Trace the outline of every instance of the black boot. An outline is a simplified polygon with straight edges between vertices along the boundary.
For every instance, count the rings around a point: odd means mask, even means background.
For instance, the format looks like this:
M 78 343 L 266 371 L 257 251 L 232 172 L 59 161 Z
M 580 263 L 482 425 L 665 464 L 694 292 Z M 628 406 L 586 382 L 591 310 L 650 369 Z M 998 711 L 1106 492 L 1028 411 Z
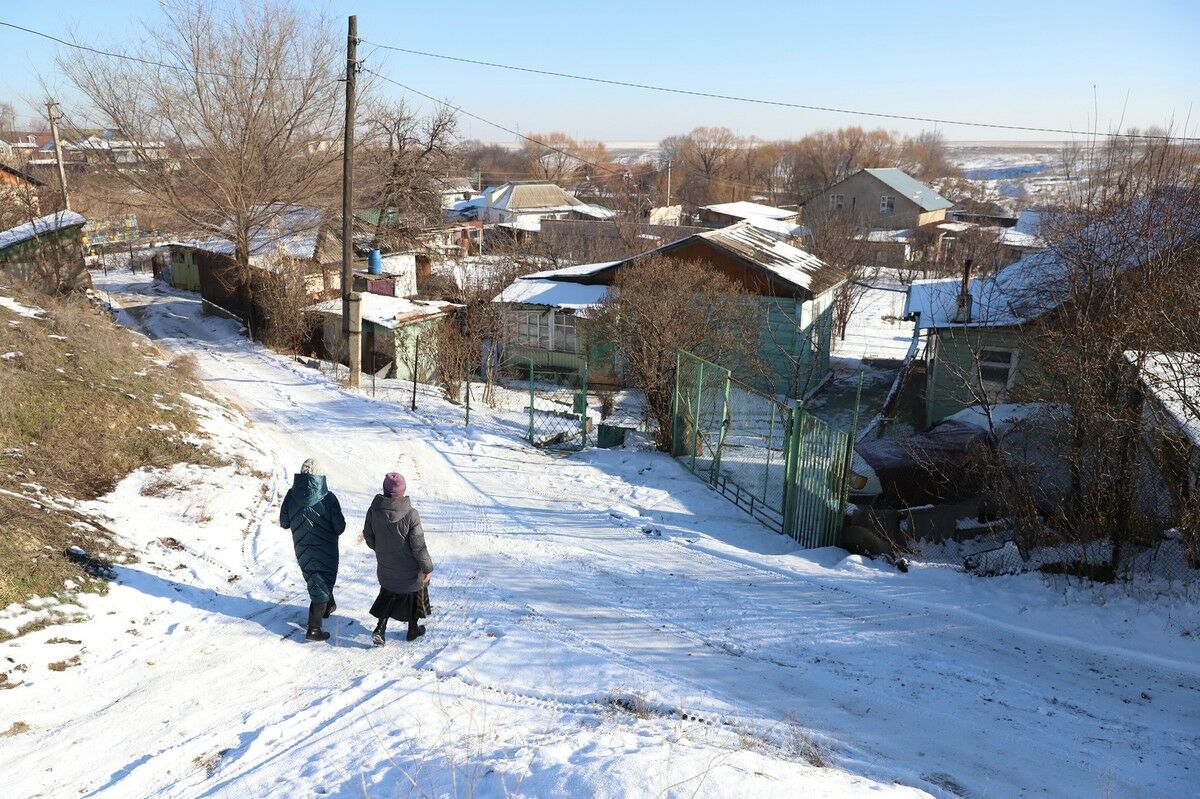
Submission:
M 329 618 L 332 613 L 336 611 L 337 607 L 336 602 L 332 594 L 331 593 L 330 599 L 323 614 L 323 618 Z
M 386 616 L 380 619 L 373 633 L 373 644 L 376 646 L 384 646 L 385 642 L 385 636 L 388 618 Z
M 426 630 L 424 626 L 418 624 L 417 612 L 415 610 L 409 620 L 408 624 L 407 641 L 413 641 L 425 634 Z
M 310 603 L 310 607 L 307 627 L 306 640 L 311 641 L 325 641 L 329 639 L 330 633 L 322 630 L 321 628 L 326 609 L 326 603 Z

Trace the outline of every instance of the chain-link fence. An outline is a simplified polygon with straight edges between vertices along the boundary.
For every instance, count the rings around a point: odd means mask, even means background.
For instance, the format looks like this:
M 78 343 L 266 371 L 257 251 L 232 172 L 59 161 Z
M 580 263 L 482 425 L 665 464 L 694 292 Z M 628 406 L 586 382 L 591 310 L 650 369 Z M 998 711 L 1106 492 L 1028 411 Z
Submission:
M 846 503 L 853 432 L 841 431 L 794 405 L 790 406 L 755 391 L 731 377 L 730 370 L 683 351 L 677 357 L 676 385 L 673 401 L 673 453 L 688 468 L 743 509 L 773 529 L 788 534 L 808 548 L 836 544 Z
M 466 419 L 469 424 L 472 403 L 488 406 L 519 429 L 523 438 L 535 447 L 552 450 L 578 451 L 595 442 L 595 426 L 600 415 L 599 409 L 589 402 L 588 369 L 586 360 L 573 367 L 540 365 L 529 359 L 495 357 L 487 366 L 487 371 L 468 366 L 463 392 Z

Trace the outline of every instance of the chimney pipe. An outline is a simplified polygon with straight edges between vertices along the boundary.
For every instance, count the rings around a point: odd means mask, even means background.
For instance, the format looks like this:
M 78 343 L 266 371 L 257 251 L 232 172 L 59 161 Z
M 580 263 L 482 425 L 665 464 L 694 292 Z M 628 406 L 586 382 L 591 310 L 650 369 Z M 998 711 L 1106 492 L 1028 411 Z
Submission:
M 971 274 L 972 260 L 967 258 L 964 263 L 962 283 L 960 293 L 957 299 L 955 314 L 953 320 L 954 322 L 965 324 L 971 322 L 972 310 L 972 298 L 969 292 L 970 278 Z

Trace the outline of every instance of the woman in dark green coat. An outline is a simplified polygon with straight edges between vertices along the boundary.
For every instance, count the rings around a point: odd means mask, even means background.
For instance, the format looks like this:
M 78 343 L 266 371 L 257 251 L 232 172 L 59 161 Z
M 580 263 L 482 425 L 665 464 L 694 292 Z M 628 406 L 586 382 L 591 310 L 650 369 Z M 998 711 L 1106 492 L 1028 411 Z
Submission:
M 331 635 L 321 629 L 323 618 L 327 618 L 336 608 L 333 593 L 339 562 L 338 538 L 344 531 L 346 524 L 337 497 L 327 489 L 326 480 L 315 460 L 310 458 L 304 462 L 300 473 L 295 475 L 293 485 L 287 493 L 281 506 L 280 523 L 283 528 L 291 529 L 296 557 L 304 576 L 311 602 L 309 612 L 306 639 L 312 641 L 326 641 Z

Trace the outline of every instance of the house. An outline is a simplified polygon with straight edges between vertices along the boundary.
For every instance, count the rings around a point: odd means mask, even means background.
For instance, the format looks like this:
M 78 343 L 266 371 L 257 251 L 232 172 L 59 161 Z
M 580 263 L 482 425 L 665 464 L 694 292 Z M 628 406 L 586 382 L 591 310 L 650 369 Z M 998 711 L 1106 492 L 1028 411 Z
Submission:
M 29 280 L 41 275 L 55 285 L 47 287 L 53 290 L 74 288 L 78 277 L 85 274 L 81 231 L 87 220 L 80 213 L 64 210 L 42 216 L 31 221 L 0 232 L 0 274 L 6 279 Z
M 300 274 L 305 294 L 310 301 L 324 298 L 340 291 L 341 269 L 341 245 L 328 216 L 322 209 L 278 203 L 252 208 L 252 214 L 260 220 L 250 228 L 247 245 L 250 277 L 261 288 L 295 274 Z M 257 330 L 266 317 L 265 311 L 237 263 L 235 242 L 224 236 L 218 236 L 172 242 L 169 246 L 172 284 L 178 288 L 198 290 L 206 301 L 237 316 L 250 325 L 251 331 Z M 228 221 L 222 226 L 224 231 L 232 232 L 232 223 Z
M 1146 444 L 1159 470 L 1171 502 L 1176 506 L 1173 514 L 1177 520 L 1189 507 L 1193 513 L 1200 511 L 1200 352 L 1126 352 L 1126 361 L 1136 370 L 1142 394 L 1146 401 L 1145 424 Z
M 608 209 L 583 202 L 555 184 L 547 181 L 520 181 L 486 188 L 478 197 L 456 203 L 451 212 L 460 218 L 477 220 L 506 226 L 519 230 L 537 230 L 542 219 L 580 218 L 590 219 L 607 218 L 614 213 Z
M 784 209 L 746 201 L 738 201 L 704 206 L 699 209 L 700 224 L 709 227 L 723 227 L 754 218 L 781 222 L 795 222 L 799 216 L 799 211 Z
M 452 209 L 456 203 L 472 199 L 479 193 L 476 189 L 474 183 L 466 177 L 456 176 L 435 178 L 433 183 L 441 198 L 441 208 L 445 210 Z
M 367 269 L 353 269 L 352 274 L 352 291 L 404 298 L 415 297 L 417 293 L 418 256 L 414 253 L 395 253 L 381 256 L 380 272 L 372 272 Z
M 7 131 L 0 133 L 0 138 L 4 139 L 11 151 L 12 156 L 17 163 L 26 164 L 30 159 L 38 158 L 43 149 L 48 146 L 52 149 L 52 133 L 48 131 Z
M 0 163 L 0 190 L 5 191 L 37 189 L 45 185 L 42 181 L 18 169 Z
M 681 261 L 699 261 L 732 280 L 753 296 L 765 319 L 758 347 L 765 374 L 749 374 L 743 369 L 740 377 L 766 393 L 798 398 L 818 388 L 829 375 L 833 293 L 845 276 L 816 257 L 745 221 L 725 228 L 696 233 L 630 258 L 536 273 L 513 283 L 495 300 L 510 305 L 513 336 L 509 354 L 551 365 L 577 365 L 586 357 L 591 368 L 599 361 L 594 341 L 589 352 L 580 333 L 580 313 L 602 301 L 619 270 L 653 255 Z M 619 378 L 619 364 L 609 373 Z
M 953 204 L 931 188 L 896 168 L 871 168 L 861 170 L 833 185 L 803 203 L 804 222 L 810 226 L 832 214 L 848 215 L 861 228 L 884 230 L 914 229 L 930 223 L 942 221 Z
M 366 292 L 361 298 L 362 340 L 362 370 L 383 377 L 392 377 L 411 380 L 428 383 L 436 380 L 437 325 L 459 306 L 439 301 L 423 301 Z M 306 310 L 321 317 L 321 331 L 320 344 L 326 357 L 337 356 L 342 363 L 349 363 L 342 346 L 342 301 L 340 297 L 312 305 Z
M 1171 240 L 1151 241 L 1138 232 L 1142 229 L 1125 218 L 1118 223 L 1094 222 L 1054 247 L 1038 250 L 990 275 L 973 279 L 967 266 L 962 277 L 913 281 L 907 291 L 903 317 L 915 322 L 914 336 L 923 356 L 911 366 L 924 381 L 924 425 L 930 425 L 986 398 L 993 403 L 1022 400 L 1022 387 L 1040 372 L 1032 351 L 1041 323 L 1071 300 L 1071 284 L 1078 279 L 1080 259 L 1095 257 L 1095 253 L 1113 252 L 1113 262 L 1099 263 L 1087 278 L 1109 280 L 1119 293 L 1127 274 L 1163 252 L 1183 245 L 1178 228 L 1169 226 Z M 1173 213 L 1159 203 L 1145 203 L 1137 214 Z

